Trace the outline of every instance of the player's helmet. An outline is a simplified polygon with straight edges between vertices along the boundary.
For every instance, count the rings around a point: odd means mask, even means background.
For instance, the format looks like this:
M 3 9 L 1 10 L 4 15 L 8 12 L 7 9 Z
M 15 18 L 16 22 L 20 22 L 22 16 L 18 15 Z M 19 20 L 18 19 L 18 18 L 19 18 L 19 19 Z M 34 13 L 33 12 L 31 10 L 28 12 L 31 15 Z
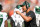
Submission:
M 19 5 L 17 5 L 16 8 L 18 9 L 22 6 Z
M 35 8 L 35 12 L 39 14 L 40 14 L 40 6 L 36 6 Z
M 21 7 L 25 5 L 26 5 L 27 10 L 30 6 L 30 5 L 26 0 L 23 4 L 22 6 L 21 4 Z
M 2 5 L 0 3 L 0 12 L 2 9 Z

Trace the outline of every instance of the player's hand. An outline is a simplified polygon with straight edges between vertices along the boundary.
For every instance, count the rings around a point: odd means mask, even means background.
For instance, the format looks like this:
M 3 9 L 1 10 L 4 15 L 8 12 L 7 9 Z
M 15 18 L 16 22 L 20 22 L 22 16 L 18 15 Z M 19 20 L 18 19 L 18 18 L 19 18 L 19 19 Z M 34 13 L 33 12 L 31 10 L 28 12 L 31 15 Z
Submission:
M 17 14 L 22 14 L 18 11 L 16 11 Z

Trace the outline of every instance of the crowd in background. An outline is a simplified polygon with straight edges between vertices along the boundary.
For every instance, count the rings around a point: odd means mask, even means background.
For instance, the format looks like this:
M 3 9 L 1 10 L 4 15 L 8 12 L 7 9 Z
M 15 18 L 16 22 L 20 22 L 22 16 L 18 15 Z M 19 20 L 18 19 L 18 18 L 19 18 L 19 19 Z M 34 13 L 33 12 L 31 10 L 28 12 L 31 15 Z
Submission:
M 19 5 L 22 4 L 25 0 L 0 0 L 0 4 L 1 2 L 3 6 L 3 9 L 9 11 L 7 10 L 13 9 L 17 6 L 15 5 Z M 40 0 L 26 0 L 27 1 L 30 3 L 30 7 L 32 11 L 33 11 L 33 10 L 36 5 L 40 6 Z M 10 7 L 11 7 L 11 8 L 10 9 Z

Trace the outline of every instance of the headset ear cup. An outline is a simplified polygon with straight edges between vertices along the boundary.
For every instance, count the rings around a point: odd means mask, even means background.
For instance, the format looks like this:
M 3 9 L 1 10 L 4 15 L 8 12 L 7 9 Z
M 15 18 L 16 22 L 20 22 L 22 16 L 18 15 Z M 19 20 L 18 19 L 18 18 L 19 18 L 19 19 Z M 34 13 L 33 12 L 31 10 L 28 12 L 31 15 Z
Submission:
M 27 1 L 25 3 L 26 5 L 27 10 L 30 6 L 30 5 Z
M 25 2 L 27 10 L 28 9 L 26 0 Z
M 27 3 L 26 5 L 27 11 L 29 7 L 29 6 Z

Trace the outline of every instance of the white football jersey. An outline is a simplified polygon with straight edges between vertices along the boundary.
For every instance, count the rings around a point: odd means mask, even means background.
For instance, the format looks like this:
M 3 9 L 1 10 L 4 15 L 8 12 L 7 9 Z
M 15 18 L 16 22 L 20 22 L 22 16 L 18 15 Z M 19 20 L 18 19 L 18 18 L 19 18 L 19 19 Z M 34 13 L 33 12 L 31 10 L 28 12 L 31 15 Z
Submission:
M 0 27 L 4 27 L 5 23 L 5 20 L 7 20 L 7 13 L 3 12 L 0 12 Z
M 40 14 L 39 14 L 35 12 L 35 8 L 34 7 L 34 12 L 36 16 L 36 22 L 37 26 L 39 26 Z
M 15 22 L 15 26 L 17 26 L 18 22 L 19 23 L 21 27 L 22 23 L 24 20 L 18 13 L 17 15 L 15 11 L 19 11 L 22 12 L 22 10 L 20 9 L 16 9 L 15 7 L 14 14 L 11 16 L 12 18 Z

